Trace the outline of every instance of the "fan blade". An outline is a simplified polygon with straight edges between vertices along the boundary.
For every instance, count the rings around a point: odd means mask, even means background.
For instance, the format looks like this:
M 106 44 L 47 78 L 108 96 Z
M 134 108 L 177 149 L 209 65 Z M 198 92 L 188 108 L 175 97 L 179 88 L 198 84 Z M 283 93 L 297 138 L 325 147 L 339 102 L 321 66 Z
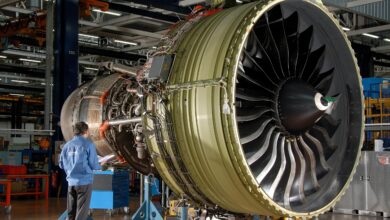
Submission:
M 275 93 L 272 89 L 268 88 L 265 85 L 261 84 L 264 82 L 257 80 L 246 74 L 243 67 L 241 62 L 239 62 L 239 66 L 240 66 L 237 72 L 239 76 L 240 76 L 246 80 L 246 81 L 251 83 L 251 84 L 255 85 L 260 88 L 272 94 L 276 94 Z
M 322 68 L 325 58 L 325 51 L 326 47 L 324 44 L 323 46 L 314 51 L 309 54 L 308 60 L 306 64 L 303 72 L 301 78 L 309 82 L 313 75 L 316 76 L 319 74 Z
M 276 127 L 274 126 L 270 128 L 265 139 L 264 144 L 261 145 L 259 150 L 255 152 L 252 156 L 250 156 L 247 160 L 248 165 L 251 165 L 255 162 L 262 157 L 268 148 L 270 143 L 271 136 Z
M 341 122 L 341 119 L 337 120 L 333 119 L 331 115 L 325 114 L 317 123 L 317 125 L 326 129 L 328 134 L 329 134 L 329 137 L 333 137 L 334 134 L 337 130 Z
M 334 68 L 333 68 L 324 73 L 319 75 L 319 77 L 314 85 L 315 85 L 315 88 L 322 94 L 328 94 L 328 92 L 331 86 L 332 85 Z
M 269 98 L 270 97 L 260 96 L 258 95 L 254 92 L 248 89 L 244 89 L 238 88 L 236 91 L 236 98 L 242 99 L 243 100 L 256 102 L 257 101 L 273 102 L 275 101 Z
M 247 128 L 247 129 L 240 129 L 240 136 L 243 138 L 240 138 L 240 142 L 241 144 L 245 144 L 251 142 L 261 136 L 265 128 L 273 119 L 272 118 L 265 120 L 264 120 L 261 125 L 262 126 L 258 127 L 255 131 L 252 132 L 247 130 L 249 126 L 246 124 L 243 125 Z
M 311 26 L 306 29 L 306 30 L 299 34 L 298 45 L 299 45 L 298 54 L 299 52 L 298 58 L 296 72 L 296 76 L 299 77 L 302 75 L 302 72 L 305 66 L 310 53 L 312 41 L 313 27 L 314 26 Z
M 285 21 L 285 32 L 286 32 L 289 51 L 289 70 L 290 76 L 294 76 L 296 73 L 296 69 L 298 60 L 298 56 L 299 40 L 298 42 L 299 36 L 299 31 L 298 33 L 299 25 L 299 19 L 298 14 L 299 13 L 295 12 L 293 14 L 288 17 Z
M 276 190 L 283 176 L 284 172 L 286 168 L 286 163 L 285 147 L 285 137 L 282 137 L 281 146 L 280 144 L 281 158 L 281 164 L 278 172 L 277 175 L 272 184 L 268 194 L 270 198 L 273 198 Z
M 304 158 L 298 146 L 296 138 L 292 141 L 295 154 L 294 153 L 295 158 L 298 158 L 297 163 L 297 170 L 298 172 L 296 176 L 297 181 L 294 182 L 293 187 L 293 194 L 290 198 L 290 203 L 302 203 L 305 199 L 304 188 L 304 184 L 306 168 L 306 163 Z
M 275 22 L 269 23 L 269 28 L 273 38 L 275 42 L 276 47 L 277 47 L 281 63 L 281 67 L 284 77 L 286 77 L 290 75 L 289 68 L 289 51 L 286 33 L 285 32 L 285 27 L 284 20 L 282 16 L 282 11 L 281 7 L 274 7 L 271 12 L 268 13 L 270 14 L 274 14 L 281 17 L 278 21 L 279 22 Z
M 299 27 L 299 17 L 297 12 L 295 10 L 290 16 L 285 19 L 284 20 L 285 34 L 286 32 L 287 37 L 291 37 L 293 35 L 297 35 L 299 31 L 298 29 Z
M 314 189 L 317 190 L 321 187 L 320 186 L 317 179 L 316 172 L 316 161 L 315 156 L 313 152 L 303 139 L 301 135 L 299 138 L 300 143 L 304 150 L 303 150 L 306 161 L 308 161 L 310 166 L 310 170 L 311 180 L 313 184 Z
M 323 128 L 316 125 L 314 127 L 313 125 L 313 130 L 315 130 L 319 132 L 325 140 L 326 144 L 327 142 L 328 147 L 329 147 L 334 150 L 336 149 L 336 146 L 331 144 L 333 143 L 332 142 L 330 137 L 327 131 Z
M 290 159 L 290 172 L 289 177 L 287 182 L 285 191 L 284 196 L 284 205 L 287 209 L 291 208 L 290 203 L 290 195 L 294 181 L 295 176 L 296 172 L 296 163 L 292 149 L 291 142 L 289 141 L 287 141 L 287 145 L 288 155 Z
M 263 115 L 269 112 L 275 112 L 271 109 L 267 108 L 260 108 L 262 109 L 256 108 L 252 108 L 250 109 L 238 109 L 237 112 L 237 117 L 236 117 L 238 122 L 243 122 L 252 121 L 259 118 Z
M 309 132 L 306 132 L 305 135 L 315 146 L 320 158 L 320 163 L 322 167 L 325 171 L 329 171 L 330 170 L 330 166 L 328 164 L 325 159 L 323 146 L 322 146 L 321 142 L 314 137 L 309 134 Z
M 268 174 L 272 168 L 276 161 L 277 153 L 277 149 L 280 133 L 279 131 L 274 138 L 272 152 L 271 158 L 265 167 L 257 177 L 256 179 L 259 184 L 263 181 L 263 180 Z
M 261 73 L 261 75 L 266 77 L 267 81 L 268 81 L 274 85 L 275 86 L 277 86 L 276 80 L 271 78 L 273 77 L 271 76 L 269 76 L 270 72 L 269 74 L 267 70 L 266 72 L 259 63 L 244 50 L 244 56 L 249 63 L 243 62 L 244 70 L 246 66 L 247 67 L 251 69 L 255 72 Z M 247 70 L 244 72 L 248 72 Z M 252 64 L 254 65 L 249 65 Z

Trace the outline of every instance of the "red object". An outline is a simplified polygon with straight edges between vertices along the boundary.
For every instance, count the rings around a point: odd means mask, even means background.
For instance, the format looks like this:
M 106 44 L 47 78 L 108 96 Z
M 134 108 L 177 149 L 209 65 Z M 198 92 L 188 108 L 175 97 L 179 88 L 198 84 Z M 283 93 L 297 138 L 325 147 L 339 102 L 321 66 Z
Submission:
M 91 11 L 93 7 L 98 8 L 102 11 L 108 11 L 109 7 L 109 5 L 107 2 L 103 2 L 98 0 L 81 0 L 79 1 L 80 9 L 80 16 L 83 17 L 87 17 L 91 16 Z
M 1 177 L 2 178 L 4 178 L 8 180 L 25 179 L 35 179 L 35 192 L 17 192 L 11 193 L 10 191 L 10 195 L 35 195 L 36 199 L 40 198 L 39 197 L 39 195 L 44 195 L 44 196 L 47 200 L 49 196 L 49 176 L 47 175 L 6 175 Z M 45 184 L 42 190 L 43 191 L 39 191 L 40 187 L 41 188 L 40 184 L 39 179 L 45 180 Z
M 106 100 L 106 99 L 109 94 L 109 91 L 106 91 L 100 96 L 99 101 L 102 106 L 105 102 Z
M 53 188 L 57 188 L 58 184 L 58 175 L 59 175 L 58 171 L 56 171 L 52 173 L 51 184 Z
M 105 137 L 105 132 L 110 126 L 108 121 L 104 121 L 99 128 L 99 135 L 101 139 L 104 139 Z
M 207 17 L 205 16 L 210 16 L 219 12 L 223 10 L 224 9 L 218 8 L 216 9 L 208 10 L 203 14 L 201 15 L 203 16 Z
M 6 186 L 5 191 L 5 198 L 6 196 L 5 202 L 1 202 L 0 200 L 0 206 L 10 207 L 8 206 L 10 206 L 11 196 L 11 181 L 6 179 L 0 179 L 0 185 L 2 185 Z
M 26 166 L 22 165 L 22 166 L 2 165 L 0 165 L 0 173 L 3 175 L 23 175 L 27 174 L 27 170 Z

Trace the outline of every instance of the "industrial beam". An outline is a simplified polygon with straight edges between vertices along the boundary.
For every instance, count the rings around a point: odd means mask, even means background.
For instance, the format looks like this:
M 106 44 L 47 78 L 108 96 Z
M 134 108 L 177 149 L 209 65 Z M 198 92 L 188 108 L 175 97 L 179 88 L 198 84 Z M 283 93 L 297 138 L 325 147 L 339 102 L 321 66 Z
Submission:
M 150 32 L 139 30 L 127 28 L 112 26 L 106 26 L 102 28 L 105 30 L 107 30 L 121 32 L 127 34 L 135 35 L 139 35 L 153 38 L 160 39 L 164 36 L 163 35 Z
M 379 59 L 385 59 L 390 61 L 390 55 L 382 54 L 383 53 L 372 52 L 372 56 Z
M 139 17 L 141 16 L 131 15 L 126 15 L 116 18 L 112 19 L 99 23 L 92 22 L 84 20 L 79 20 L 79 24 L 87 26 L 88 27 L 82 27 L 78 30 L 81 32 L 87 32 L 96 31 L 105 26 L 112 25 L 122 25 L 126 24 L 130 22 L 134 19 Z
M 42 53 L 37 53 L 25 51 L 19 50 L 9 49 L 1 52 L 4 54 L 20 56 L 24 56 L 32 58 L 45 59 L 46 59 L 46 55 Z
M 38 88 L 32 87 L 25 85 L 20 85 L 16 86 L 7 84 L 1 84 L 0 88 L 1 88 L 0 92 L 16 92 L 25 91 L 30 93 L 30 92 L 35 94 L 38 93 L 42 93 L 44 92 L 44 88 Z
M 372 33 L 377 32 L 386 31 L 390 30 L 390 24 L 386 24 L 388 25 L 383 25 L 374 27 L 366 28 L 350 31 L 347 32 L 347 34 L 350 38 L 350 36 L 360 35 L 364 33 Z
M 19 66 L 9 65 L 2 64 L 1 66 L 0 64 L 0 70 L 1 72 L 18 73 L 36 77 L 43 78 L 44 76 L 44 71 L 40 69 L 31 68 Z
M 1 73 L 0 72 L 0 77 L 3 78 L 11 79 L 28 80 L 41 82 L 45 82 L 45 80 L 43 78 L 35 77 L 22 76 L 16 75 L 12 75 Z
M 97 62 L 86 61 L 84 60 L 79 60 L 79 64 L 87 65 L 96 66 L 100 66 L 101 63 Z
M 47 0 L 47 12 L 46 31 L 46 45 L 46 55 L 47 59 L 46 60 L 45 83 L 45 88 L 44 115 L 44 129 L 48 130 L 51 129 L 50 117 L 52 110 L 52 79 L 53 57 L 53 48 L 54 34 L 52 30 L 53 30 L 54 24 L 54 5 L 53 0 Z
M 179 6 L 179 0 L 124 0 L 127 2 L 133 2 L 133 3 L 145 5 L 151 7 L 162 9 L 169 11 L 178 13 L 183 14 L 188 14 L 192 12 L 191 8 Z
M 348 8 L 360 6 L 369 4 L 378 2 L 382 2 L 384 0 L 358 0 L 354 1 L 351 1 L 346 3 L 346 5 Z
M 143 43 L 137 46 L 131 47 L 129 47 L 121 49 L 122 52 L 126 52 L 139 50 L 141 49 L 148 48 L 158 45 L 158 44 L 160 41 L 161 40 L 158 40 L 154 41 Z
M 390 67 L 390 63 L 377 61 L 374 61 L 374 64 L 378 66 L 386 67 Z
M 0 0 L 0 7 L 2 7 L 16 3 L 22 1 L 20 0 Z
M 132 61 L 136 61 L 143 58 L 145 59 L 147 57 L 143 55 L 129 53 L 121 52 L 116 51 L 108 50 L 97 48 L 81 46 L 79 48 L 80 53 L 83 53 L 96 55 L 110 57 L 118 59 L 120 59 Z
M 133 7 L 121 4 L 114 3 L 110 3 L 110 9 L 116 10 L 117 11 L 126 12 L 126 13 L 139 15 L 145 17 L 153 18 L 154 19 L 166 21 L 174 23 L 182 19 L 178 18 L 180 17 L 168 15 L 157 12 L 149 11 L 138 8 Z
M 62 139 L 62 135 L 60 127 L 58 125 L 62 107 L 66 99 L 78 86 L 78 58 L 79 52 L 78 48 L 79 18 L 79 0 L 56 0 L 55 5 L 55 48 L 54 50 L 55 62 L 53 74 L 53 81 L 57 83 L 53 87 L 53 113 L 52 123 L 57 135 L 53 139 L 53 141 Z
M 134 37 L 124 36 L 126 35 L 120 35 L 108 32 L 100 31 L 96 32 L 94 32 L 95 35 L 105 37 L 114 39 L 119 40 L 134 42 L 138 42 L 134 40 Z
M 0 9 L 5 10 L 13 12 L 17 12 L 23 14 L 30 14 L 34 12 L 34 11 L 18 7 L 12 6 L 7 6 Z
M 385 45 L 387 46 L 381 46 L 373 48 L 370 50 L 377 52 L 389 52 L 390 50 L 390 45 Z
M 159 39 L 163 36 L 161 34 L 157 34 L 145 31 L 127 28 L 114 26 L 112 25 L 107 25 L 107 26 L 83 20 L 81 20 L 80 19 L 79 24 L 86 25 L 91 27 L 95 27 L 95 29 L 96 31 L 96 28 L 100 28 L 104 30 L 107 30 L 121 32 L 125 34 L 136 35 L 138 35 L 150 37 Z M 93 28 L 89 29 L 86 29 L 86 28 L 82 30 L 84 31 L 88 30 L 89 31 L 93 30 Z
M 183 0 L 179 2 L 179 5 L 182 6 L 189 6 L 198 4 L 206 2 L 206 0 Z

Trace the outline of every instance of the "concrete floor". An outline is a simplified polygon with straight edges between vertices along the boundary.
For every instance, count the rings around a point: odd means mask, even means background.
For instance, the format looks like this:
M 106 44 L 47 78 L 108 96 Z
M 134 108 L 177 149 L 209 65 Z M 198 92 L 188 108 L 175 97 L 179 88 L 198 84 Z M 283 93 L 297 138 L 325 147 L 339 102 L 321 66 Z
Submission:
M 52 198 L 48 199 L 50 200 L 39 199 L 41 200 L 28 199 L 30 200 L 17 200 L 12 199 L 12 209 L 11 214 L 6 214 L 4 209 L 1 206 L 0 211 L 0 220 L 55 220 L 65 211 L 66 205 L 66 199 L 62 198 L 60 199 Z M 329 213 L 324 215 L 320 216 L 319 220 L 367 220 L 384 219 L 377 217 L 357 216 L 336 214 Z M 124 213 L 115 213 L 111 218 L 109 214 L 102 210 L 98 210 L 93 212 L 93 220 L 130 220 L 131 216 Z M 137 209 L 138 201 L 130 200 L 130 209 L 133 213 Z

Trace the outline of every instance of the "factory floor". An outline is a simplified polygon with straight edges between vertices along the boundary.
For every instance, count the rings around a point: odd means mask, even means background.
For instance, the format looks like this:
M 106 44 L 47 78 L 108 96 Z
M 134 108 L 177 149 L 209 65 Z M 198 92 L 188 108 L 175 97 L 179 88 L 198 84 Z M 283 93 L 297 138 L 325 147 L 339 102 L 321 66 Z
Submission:
M 16 199 L 11 201 L 12 205 L 12 209 L 11 214 L 6 214 L 3 208 L 0 206 L 0 220 L 57 220 L 59 216 L 63 213 L 66 207 L 66 199 L 64 198 L 56 199 L 58 198 L 51 198 L 48 200 L 36 200 L 32 199 L 26 200 L 18 200 Z M 335 214 L 330 213 L 323 215 L 318 219 L 323 220 L 367 220 L 384 219 L 381 217 L 374 217 L 358 216 Z M 104 212 L 103 210 L 93 211 L 93 220 L 130 220 L 132 216 L 122 213 L 114 213 L 114 215 L 110 217 L 108 213 Z M 130 202 L 130 211 L 133 212 L 137 209 L 138 202 L 133 200 L 133 202 Z

